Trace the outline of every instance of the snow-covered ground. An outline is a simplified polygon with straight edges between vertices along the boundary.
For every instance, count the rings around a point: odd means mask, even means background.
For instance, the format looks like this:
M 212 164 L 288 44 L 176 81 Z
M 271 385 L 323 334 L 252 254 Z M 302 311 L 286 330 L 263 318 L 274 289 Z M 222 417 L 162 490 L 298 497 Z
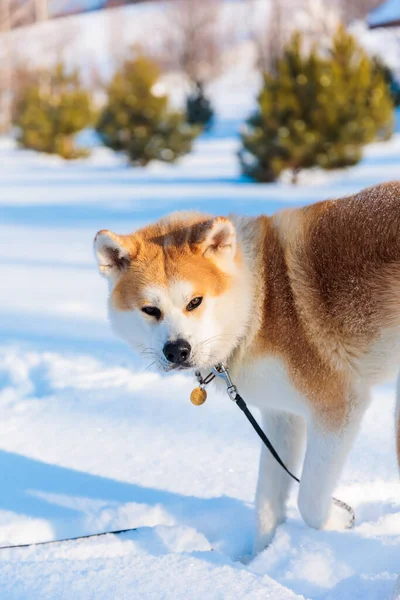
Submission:
M 198 141 L 195 152 L 176 166 L 152 166 L 146 170 L 126 168 L 121 160 L 104 149 L 96 149 L 91 159 L 69 165 L 58 159 L 17 150 L 9 139 L 0 140 L 0 478 L 0 545 L 40 541 L 137 526 L 135 533 L 0 552 L 0 597 L 5 600 L 121 599 L 235 599 L 383 600 L 392 596 L 400 566 L 400 494 L 394 448 L 393 385 L 378 389 L 335 495 L 353 504 L 358 517 L 353 531 L 317 532 L 306 527 L 297 514 L 295 489 L 290 504 L 288 522 L 280 527 L 271 546 L 247 565 L 238 559 L 250 554 L 259 441 L 238 410 L 224 397 L 212 393 L 204 407 L 194 408 L 188 400 L 193 381 L 183 375 L 165 377 L 151 372 L 111 335 L 106 317 L 106 289 L 95 268 L 91 249 L 94 233 L 104 226 L 122 234 L 166 213 L 186 206 L 222 215 L 231 211 L 254 214 L 341 195 L 384 180 L 400 177 L 400 133 L 388 143 L 370 146 L 362 163 L 348 172 L 307 174 L 298 188 L 287 184 L 257 186 L 239 178 L 233 113 L 210 134 Z

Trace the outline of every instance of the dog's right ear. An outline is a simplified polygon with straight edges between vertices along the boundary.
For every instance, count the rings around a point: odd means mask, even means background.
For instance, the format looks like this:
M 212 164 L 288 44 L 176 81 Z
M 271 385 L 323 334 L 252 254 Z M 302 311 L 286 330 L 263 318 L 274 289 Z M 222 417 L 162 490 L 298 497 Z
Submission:
M 102 230 L 97 233 L 94 242 L 94 250 L 101 274 L 108 279 L 115 279 L 128 270 L 133 256 L 133 243 L 130 236 L 119 236 L 107 230 Z

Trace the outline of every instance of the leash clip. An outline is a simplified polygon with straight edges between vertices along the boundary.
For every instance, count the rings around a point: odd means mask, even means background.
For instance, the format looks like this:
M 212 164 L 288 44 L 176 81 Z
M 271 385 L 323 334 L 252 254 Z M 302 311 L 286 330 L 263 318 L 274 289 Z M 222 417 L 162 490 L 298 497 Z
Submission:
M 209 373 L 204 379 L 201 374 L 199 370 L 195 371 L 195 376 L 198 382 L 201 389 L 205 389 L 205 386 L 209 384 L 215 377 L 214 373 Z
M 196 370 L 195 372 L 195 376 L 200 387 L 204 388 L 204 380 L 200 372 L 201 371 Z
M 219 363 L 211 368 L 212 372 L 215 376 L 221 377 L 225 381 L 227 388 L 227 392 L 229 396 L 232 401 L 236 402 L 236 397 L 238 393 L 236 387 L 231 380 L 228 368 L 222 363 Z

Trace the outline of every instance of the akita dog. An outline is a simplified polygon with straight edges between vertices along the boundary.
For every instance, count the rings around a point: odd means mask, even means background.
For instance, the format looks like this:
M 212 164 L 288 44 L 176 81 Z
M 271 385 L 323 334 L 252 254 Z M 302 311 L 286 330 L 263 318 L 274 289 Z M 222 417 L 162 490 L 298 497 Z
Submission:
M 346 527 L 347 512 L 332 505 L 331 497 L 348 452 L 369 402 L 371 386 L 396 374 L 400 361 L 400 181 L 372 187 L 345 199 L 323 201 L 303 208 L 284 210 L 271 217 L 213 217 L 192 212 L 175 213 L 132 234 L 120 236 L 103 229 L 95 237 L 95 250 L 100 270 L 109 282 L 109 314 L 115 332 L 139 351 L 152 352 L 162 370 L 199 369 L 206 374 L 215 363 L 224 362 L 245 399 L 261 409 L 262 424 L 288 468 L 295 471 L 307 440 L 298 501 L 299 510 L 306 523 L 315 528 L 326 527 L 339 518 Z M 256 503 L 257 523 L 254 551 L 258 552 L 268 544 L 284 515 L 291 479 L 263 447 L 261 455 Z M 397 418 L 397 448 L 400 460 L 399 400 Z

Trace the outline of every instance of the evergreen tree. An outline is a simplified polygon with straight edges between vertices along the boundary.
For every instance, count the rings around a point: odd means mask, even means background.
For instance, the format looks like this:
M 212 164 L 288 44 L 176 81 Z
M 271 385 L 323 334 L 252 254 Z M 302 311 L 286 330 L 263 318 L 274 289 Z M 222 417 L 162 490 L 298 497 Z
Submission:
M 214 115 L 214 111 L 209 100 L 205 95 L 202 83 L 198 81 L 194 91 L 187 99 L 186 109 L 187 115 L 187 122 L 192 125 L 199 125 L 207 129 L 211 127 Z
M 116 73 L 108 88 L 108 100 L 97 125 L 97 129 L 104 143 L 115 150 L 125 152 L 132 164 L 145 165 L 155 159 L 171 163 L 191 150 L 193 140 L 201 130 L 187 124 L 183 114 L 169 109 L 167 95 L 157 93 L 155 86 L 159 77 L 159 69 L 154 62 L 142 55 L 125 62 L 120 71 Z
M 21 90 L 17 106 L 15 110 L 15 123 L 19 129 L 18 140 L 23 147 L 34 149 L 46 153 L 55 153 L 67 159 L 77 158 L 89 154 L 86 150 L 76 148 L 74 142 L 74 135 L 86 127 L 91 123 L 93 116 L 90 94 L 81 87 L 78 72 L 67 73 L 63 63 L 58 63 L 52 72 L 42 73 L 38 78 L 39 82 L 34 83 Z
M 344 27 L 340 26 L 334 38 L 327 67 L 331 81 L 332 95 L 336 100 L 333 111 L 336 117 L 334 126 L 336 130 L 336 134 L 331 126 L 328 130 L 330 139 L 338 145 L 343 140 L 345 144 L 357 143 L 362 146 L 377 139 L 387 139 L 392 135 L 394 122 L 393 113 L 393 103 L 382 73 L 377 70 L 373 61 L 358 44 L 354 37 L 347 32 Z M 341 132 L 336 129 L 338 125 Z
M 263 88 L 258 99 L 259 109 L 247 122 L 247 126 L 242 134 L 243 148 L 239 154 L 244 173 L 259 181 L 268 182 L 275 181 L 283 170 L 290 169 L 295 183 L 299 170 L 317 165 L 329 169 L 356 164 L 361 158 L 363 145 L 377 138 L 388 138 L 391 134 L 393 123 L 393 107 L 387 87 L 382 76 L 365 53 L 341 25 L 334 38 L 328 55 L 314 47 L 307 55 L 303 50 L 301 35 L 295 34 L 277 65 L 275 74 L 265 74 Z

